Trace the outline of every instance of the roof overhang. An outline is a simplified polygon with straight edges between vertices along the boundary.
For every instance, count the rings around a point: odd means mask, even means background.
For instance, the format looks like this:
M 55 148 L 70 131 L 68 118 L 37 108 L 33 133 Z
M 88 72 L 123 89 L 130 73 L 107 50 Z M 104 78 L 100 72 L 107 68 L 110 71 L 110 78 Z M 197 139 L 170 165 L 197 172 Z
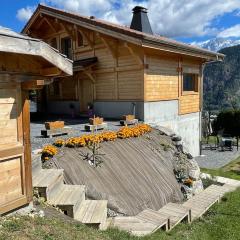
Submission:
M 100 33 L 106 35 L 143 47 L 148 48 L 153 48 L 159 50 L 170 52 L 175 52 L 173 53 L 184 55 L 201 58 L 204 61 L 223 60 L 225 55 L 200 48 L 163 37 L 147 34 L 118 25 L 116 25 L 103 21 L 96 19 L 92 19 L 79 15 L 54 8 L 47 6 L 39 5 L 34 13 L 22 31 L 24 33 L 28 33 L 28 31 L 37 19 L 40 16 L 44 16 L 44 15 L 58 19 L 72 24 L 78 26 L 86 28 Z
M 3 52 L 17 54 L 27 55 L 38 58 L 41 58 L 48 62 L 50 66 L 55 69 L 59 69 L 59 72 L 56 72 L 56 75 L 72 75 L 73 73 L 72 65 L 72 61 L 65 56 L 60 54 L 57 50 L 53 48 L 41 40 L 32 38 L 18 34 L 8 29 L 0 28 L 0 52 Z M 42 71 L 42 75 L 45 76 L 51 77 L 51 67 L 50 67 L 43 72 Z

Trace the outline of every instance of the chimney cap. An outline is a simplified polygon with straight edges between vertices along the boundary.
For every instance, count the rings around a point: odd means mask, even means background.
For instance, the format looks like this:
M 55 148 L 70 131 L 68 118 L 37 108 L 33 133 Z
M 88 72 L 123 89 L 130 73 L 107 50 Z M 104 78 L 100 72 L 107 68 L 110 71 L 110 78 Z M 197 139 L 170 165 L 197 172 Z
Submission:
M 143 12 L 147 13 L 148 9 L 144 7 L 140 6 L 136 6 L 132 9 L 133 13 Z

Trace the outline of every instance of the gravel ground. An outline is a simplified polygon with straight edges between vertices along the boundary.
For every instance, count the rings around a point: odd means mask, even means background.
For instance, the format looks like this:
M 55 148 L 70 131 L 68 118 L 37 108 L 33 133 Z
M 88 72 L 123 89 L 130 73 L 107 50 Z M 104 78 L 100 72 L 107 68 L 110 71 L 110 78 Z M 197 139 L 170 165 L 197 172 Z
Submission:
M 41 130 L 45 129 L 44 123 L 43 121 L 35 122 L 31 122 L 31 140 L 32 150 L 41 149 L 44 145 L 51 144 L 57 139 L 61 138 L 62 139 L 67 139 L 67 138 L 79 136 L 85 134 L 90 134 L 84 130 L 84 126 L 86 122 L 83 118 L 83 120 L 80 120 L 64 119 L 65 123 L 65 126 L 71 127 L 73 129 L 72 130 L 68 135 L 51 138 L 43 138 L 41 135 Z M 116 131 L 121 127 L 118 121 L 106 121 L 108 124 L 108 130 L 112 131 Z
M 220 168 L 226 165 L 240 156 L 240 149 L 238 152 L 236 147 L 234 147 L 233 151 L 229 151 L 211 150 L 203 150 L 202 152 L 202 156 L 197 157 L 195 158 L 197 162 L 201 168 L 215 169 Z

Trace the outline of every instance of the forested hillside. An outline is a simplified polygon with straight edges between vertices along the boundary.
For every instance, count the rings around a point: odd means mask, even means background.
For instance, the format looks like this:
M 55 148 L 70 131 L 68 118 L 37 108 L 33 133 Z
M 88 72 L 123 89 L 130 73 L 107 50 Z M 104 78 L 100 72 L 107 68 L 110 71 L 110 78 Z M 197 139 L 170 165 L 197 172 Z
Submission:
M 206 65 L 204 72 L 204 110 L 220 110 L 230 108 L 235 108 L 240 107 L 240 45 L 229 47 L 218 51 L 226 55 L 225 60 L 221 62 L 210 63 Z

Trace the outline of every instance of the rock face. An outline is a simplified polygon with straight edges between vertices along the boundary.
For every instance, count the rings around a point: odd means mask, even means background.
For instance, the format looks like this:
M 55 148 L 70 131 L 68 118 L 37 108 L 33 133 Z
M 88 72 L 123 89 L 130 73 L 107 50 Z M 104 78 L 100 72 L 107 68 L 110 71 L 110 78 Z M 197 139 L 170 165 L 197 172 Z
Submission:
M 197 162 L 195 160 L 190 153 L 188 153 L 182 144 L 182 140 L 181 136 L 176 135 L 175 133 L 168 129 L 163 127 L 157 126 L 156 128 L 160 130 L 164 134 L 171 137 L 173 144 L 176 148 L 174 166 L 174 172 L 177 180 L 181 186 L 181 191 L 183 192 L 185 199 L 189 199 L 200 192 L 203 191 L 203 184 L 201 178 L 200 179 L 201 172 Z
M 196 161 L 191 155 L 191 154 L 184 152 L 184 151 L 181 145 L 179 145 L 175 147 L 177 147 L 178 151 L 176 154 L 176 156 L 174 168 L 175 174 L 178 181 L 181 185 L 181 189 L 186 199 L 189 199 L 200 192 L 203 191 L 203 185 L 202 181 L 200 177 L 201 173 L 200 169 Z

